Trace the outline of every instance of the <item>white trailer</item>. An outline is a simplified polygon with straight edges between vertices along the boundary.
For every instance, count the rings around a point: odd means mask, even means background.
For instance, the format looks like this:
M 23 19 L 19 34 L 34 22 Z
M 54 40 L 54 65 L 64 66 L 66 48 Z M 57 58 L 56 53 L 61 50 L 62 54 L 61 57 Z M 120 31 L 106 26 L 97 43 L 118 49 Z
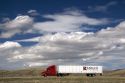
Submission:
M 103 73 L 103 69 L 102 66 L 82 66 L 68 65 L 60 65 L 56 67 L 58 68 L 57 69 L 58 73 Z
M 64 73 L 62 74 L 66 73 L 70 73 L 68 74 L 73 73 L 82 73 L 87 75 L 87 76 L 91 75 L 89 76 L 94 76 L 94 75 L 98 74 L 102 75 L 103 73 L 103 67 L 101 66 L 84 66 L 80 65 L 82 66 L 72 65 L 58 65 L 57 68 L 57 72 L 60 73 Z

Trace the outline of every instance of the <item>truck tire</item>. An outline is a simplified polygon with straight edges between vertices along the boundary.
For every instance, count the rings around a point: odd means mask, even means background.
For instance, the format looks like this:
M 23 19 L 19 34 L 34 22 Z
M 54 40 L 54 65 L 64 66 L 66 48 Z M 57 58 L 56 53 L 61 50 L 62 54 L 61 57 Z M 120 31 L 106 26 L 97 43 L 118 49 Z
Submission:
M 47 74 L 42 75 L 45 77 L 47 77 Z
M 60 77 L 59 73 L 57 73 L 57 77 Z
M 58 73 L 57 76 L 59 77 L 63 77 L 65 75 L 61 73 Z

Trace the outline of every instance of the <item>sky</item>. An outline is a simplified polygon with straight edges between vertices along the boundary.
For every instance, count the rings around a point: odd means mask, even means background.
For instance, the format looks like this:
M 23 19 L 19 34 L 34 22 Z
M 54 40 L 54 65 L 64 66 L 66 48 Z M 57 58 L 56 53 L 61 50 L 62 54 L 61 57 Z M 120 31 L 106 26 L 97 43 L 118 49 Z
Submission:
M 125 68 L 125 29 L 125 0 L 0 0 L 0 69 L 17 69 L 31 67 L 42 66 L 46 66 L 55 64 L 58 65 L 102 65 L 106 69 L 118 69 Z

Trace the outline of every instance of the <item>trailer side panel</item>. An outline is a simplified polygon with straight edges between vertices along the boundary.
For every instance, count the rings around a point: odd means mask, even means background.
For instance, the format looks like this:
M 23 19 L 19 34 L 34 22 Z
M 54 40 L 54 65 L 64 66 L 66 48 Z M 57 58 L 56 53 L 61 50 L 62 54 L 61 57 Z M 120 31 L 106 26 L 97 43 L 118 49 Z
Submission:
M 103 71 L 102 66 L 81 66 L 67 65 L 60 65 L 58 66 L 57 67 L 57 72 L 60 73 L 103 73 Z

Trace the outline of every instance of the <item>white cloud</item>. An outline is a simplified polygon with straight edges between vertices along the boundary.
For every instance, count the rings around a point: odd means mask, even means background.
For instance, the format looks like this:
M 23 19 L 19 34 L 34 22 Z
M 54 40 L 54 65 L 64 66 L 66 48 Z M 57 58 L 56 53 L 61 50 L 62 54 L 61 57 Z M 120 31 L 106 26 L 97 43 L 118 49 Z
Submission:
M 29 54 L 31 53 L 27 54 L 22 54 L 16 53 L 18 54 L 12 57 L 7 59 L 11 62 L 15 62 L 15 60 L 28 59 L 28 60 L 33 59 L 31 60 L 35 59 L 39 59 L 43 57 L 39 55 L 37 56 L 34 54 Z
M 120 24 L 115 27 L 110 27 L 106 29 L 104 29 L 96 33 L 91 33 L 81 32 L 80 27 L 83 25 L 102 25 L 108 23 L 108 19 L 97 19 L 88 17 L 80 12 L 72 11 L 73 12 L 66 12 L 59 14 L 49 15 L 45 15 L 43 16 L 47 19 L 51 19 L 53 21 L 38 22 L 34 22 L 33 18 L 29 16 L 18 16 L 13 20 L 11 20 L 5 23 L 0 25 L 0 28 L 4 30 L 0 36 L 1 37 L 5 38 L 10 37 L 16 34 L 21 33 L 36 31 L 43 32 L 58 32 L 54 34 L 48 33 L 49 34 L 44 34 L 40 39 L 40 42 L 38 37 L 24 40 L 16 40 L 18 41 L 39 41 L 37 45 L 29 47 L 21 47 L 20 43 L 14 42 L 6 42 L 2 44 L 0 44 L 0 68 L 20 68 L 28 66 L 36 66 L 54 64 L 81 64 L 84 62 L 81 60 L 90 60 L 90 63 L 96 64 L 100 64 L 102 65 L 110 63 L 111 64 L 109 65 L 113 67 L 112 64 L 116 63 L 112 63 L 109 62 L 116 61 L 122 60 L 120 61 L 123 61 L 116 64 L 116 65 L 122 64 L 125 60 L 125 55 L 124 57 L 125 51 L 125 21 L 121 22 Z
M 49 20 L 50 21 L 38 22 L 34 22 L 34 18 L 27 15 L 21 15 L 16 17 L 15 19 L 7 21 L 6 23 L 0 24 L 0 28 L 3 30 L 0 35 L 1 38 L 8 38 L 14 36 L 16 34 L 29 33 L 33 33 L 37 32 L 41 33 L 48 32 L 46 33 L 51 32 L 72 32 L 81 31 L 81 29 L 80 29 L 82 25 L 94 25 L 92 26 L 99 25 L 103 25 L 108 23 L 109 21 L 108 19 L 104 18 L 101 19 L 91 18 L 78 11 L 67 11 L 62 13 L 50 15 L 44 15 L 43 17 L 46 19 L 51 19 L 51 21 Z M 36 12 L 36 10 L 30 10 L 29 13 Z
M 44 63 L 44 64 L 40 62 L 30 62 L 26 64 L 23 65 L 27 67 L 27 66 L 32 67 L 39 66 L 43 66 L 48 65 Z
M 32 18 L 26 15 L 24 16 L 18 16 L 13 20 L 9 22 L 8 22 L 4 25 L 8 28 L 15 28 L 19 27 L 19 28 L 32 24 L 33 20 Z
M 0 36 L 0 38 L 9 38 L 13 36 L 17 33 L 21 33 L 22 32 L 18 29 L 13 29 L 9 30 L 5 30 L 7 31 L 1 33 Z
M 0 52 L 2 52 L 2 55 L 0 55 L 2 60 L 1 61 L 0 67 L 9 68 L 10 66 L 7 64 L 11 64 L 12 66 L 13 68 L 13 64 L 16 64 L 18 69 L 19 66 L 17 65 L 20 65 L 20 68 L 28 66 L 38 66 L 42 65 L 59 64 L 83 64 L 83 62 L 82 60 L 86 61 L 87 59 L 87 65 L 91 64 L 95 65 L 100 64 L 98 65 L 103 65 L 106 67 L 107 67 L 106 63 L 107 64 L 111 67 L 109 68 L 117 68 L 120 66 L 118 65 L 123 64 L 125 63 L 125 55 L 124 57 L 125 51 L 125 32 L 124 34 L 125 28 L 125 23 L 124 21 L 120 23 L 120 24 L 113 28 L 107 29 L 97 32 L 99 33 L 94 33 L 76 32 L 67 33 L 63 32 L 54 34 L 51 34 L 45 35 L 40 38 L 40 42 L 37 45 L 29 47 L 23 47 L 16 49 L 1 50 Z M 3 63 L 7 65 L 4 66 L 3 67 Z M 117 63 L 115 64 L 114 62 L 116 61 Z M 115 65 L 117 66 L 112 66 Z
M 110 38 L 115 39 L 116 38 L 117 39 L 117 38 L 121 40 L 121 39 L 124 40 L 125 36 L 124 38 L 125 32 L 124 34 L 125 28 L 124 29 L 125 26 L 125 21 L 121 22 L 120 24 L 113 28 L 110 28 L 110 27 L 105 30 L 101 30 L 99 33 L 98 31 L 99 37 L 106 37 L 107 39 Z M 117 42 L 118 41 L 120 40 L 117 40 Z M 113 42 L 115 42 L 114 40 Z
M 27 39 L 15 40 L 17 42 L 39 42 L 40 38 L 41 37 L 35 37 Z
M 16 47 L 21 47 L 21 45 L 19 43 L 10 41 L 6 41 L 5 43 L 1 44 L 0 45 L 0 49 L 4 49 Z
M 88 17 L 80 12 L 76 11 L 78 12 L 74 11 L 73 13 L 72 11 L 70 12 L 63 13 L 61 14 L 47 15 L 43 16 L 47 19 L 52 19 L 52 21 L 39 22 L 34 24 L 34 29 L 39 30 L 45 32 L 43 31 L 48 32 L 69 32 L 76 31 L 80 31 L 80 27 L 83 25 L 100 25 L 107 24 L 109 21 L 106 19 L 105 18 L 101 19 L 97 19 Z
M 34 10 L 32 9 L 27 12 L 27 13 L 32 16 L 36 16 L 41 15 L 36 11 L 38 10 Z
M 32 28 L 33 18 L 30 17 L 26 15 L 22 16 L 18 16 L 13 20 L 11 20 L 3 24 L 1 24 L 0 28 L 4 30 L 0 35 L 1 38 L 6 38 L 11 37 L 16 34 L 28 32 L 27 31 Z

